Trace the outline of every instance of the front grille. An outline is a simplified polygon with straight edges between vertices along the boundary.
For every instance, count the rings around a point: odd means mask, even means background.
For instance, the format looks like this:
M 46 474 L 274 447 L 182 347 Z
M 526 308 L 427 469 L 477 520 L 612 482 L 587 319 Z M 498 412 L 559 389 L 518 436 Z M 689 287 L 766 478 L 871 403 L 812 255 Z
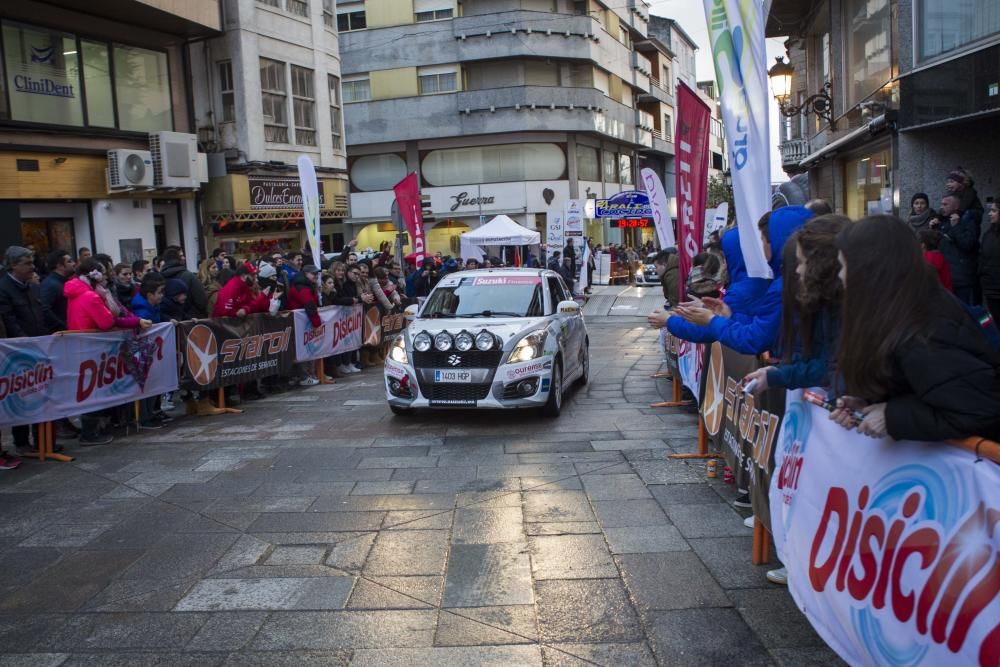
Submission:
M 430 401 L 477 401 L 485 399 L 489 394 L 491 383 L 471 383 L 467 384 L 459 383 L 430 383 L 420 382 L 421 393 Z
M 439 369 L 462 368 L 497 368 L 501 362 L 502 350 L 479 351 L 475 349 L 464 352 L 460 352 L 454 349 L 444 352 L 433 350 L 423 352 L 413 351 L 414 368 L 430 368 Z M 449 359 L 454 357 L 460 360 L 458 364 L 449 363 Z

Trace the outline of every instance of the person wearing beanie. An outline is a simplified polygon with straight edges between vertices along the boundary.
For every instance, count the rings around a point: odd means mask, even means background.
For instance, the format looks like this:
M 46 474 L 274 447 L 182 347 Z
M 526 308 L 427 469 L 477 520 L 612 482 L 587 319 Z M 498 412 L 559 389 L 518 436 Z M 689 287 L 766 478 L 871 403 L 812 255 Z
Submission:
M 959 197 L 959 213 L 964 216 L 969 210 L 977 225 L 981 224 L 984 213 L 984 208 L 974 187 L 974 182 L 970 173 L 960 166 L 947 174 L 945 185 L 947 192 Z
M 930 230 L 930 226 L 931 222 L 934 217 L 934 213 L 929 204 L 929 198 L 926 193 L 918 192 L 911 199 L 911 210 L 907 220 L 914 232 L 918 234 L 923 231 Z
M 188 310 L 187 303 L 188 292 L 186 284 L 181 280 L 173 278 L 166 281 L 164 297 L 160 307 L 162 317 L 166 319 L 179 321 L 189 319 L 191 316 Z

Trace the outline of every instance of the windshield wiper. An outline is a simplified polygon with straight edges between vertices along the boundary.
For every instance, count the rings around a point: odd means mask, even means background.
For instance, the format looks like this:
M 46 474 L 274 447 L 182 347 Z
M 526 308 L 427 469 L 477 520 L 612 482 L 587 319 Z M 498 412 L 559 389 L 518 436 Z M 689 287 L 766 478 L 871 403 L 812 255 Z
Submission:
M 490 317 L 506 316 L 511 317 L 524 317 L 522 313 L 498 311 L 485 310 L 479 313 L 473 313 L 458 315 L 454 317 L 467 318 Z

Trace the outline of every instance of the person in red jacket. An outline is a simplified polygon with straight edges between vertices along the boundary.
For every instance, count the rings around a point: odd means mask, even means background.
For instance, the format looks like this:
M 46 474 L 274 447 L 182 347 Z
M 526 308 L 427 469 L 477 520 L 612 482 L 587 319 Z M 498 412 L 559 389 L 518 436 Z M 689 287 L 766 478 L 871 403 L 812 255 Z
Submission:
M 939 249 L 943 234 L 936 230 L 927 229 L 917 233 L 923 252 L 924 261 L 934 268 L 941 283 L 949 292 L 953 292 L 951 269 L 944 255 Z
M 215 306 L 212 312 L 212 317 L 243 317 L 248 314 L 268 312 L 271 288 L 266 288 L 263 292 L 256 294 L 254 289 L 256 282 L 256 270 L 245 264 L 238 264 L 235 271 L 235 275 L 220 289 Z
M 322 323 L 317 311 L 318 307 L 317 288 L 317 278 L 320 273 L 320 269 L 314 265 L 307 265 L 294 277 L 289 288 L 287 303 L 287 308 L 291 310 L 304 309 L 313 327 L 318 328 Z

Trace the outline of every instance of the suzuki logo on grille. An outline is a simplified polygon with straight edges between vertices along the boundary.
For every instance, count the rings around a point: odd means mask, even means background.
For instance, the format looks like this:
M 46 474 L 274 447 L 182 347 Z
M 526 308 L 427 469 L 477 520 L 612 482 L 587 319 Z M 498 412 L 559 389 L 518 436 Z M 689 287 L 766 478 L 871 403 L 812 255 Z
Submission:
M 461 356 L 452 354 L 447 358 L 447 363 L 453 366 L 458 366 L 461 362 Z

